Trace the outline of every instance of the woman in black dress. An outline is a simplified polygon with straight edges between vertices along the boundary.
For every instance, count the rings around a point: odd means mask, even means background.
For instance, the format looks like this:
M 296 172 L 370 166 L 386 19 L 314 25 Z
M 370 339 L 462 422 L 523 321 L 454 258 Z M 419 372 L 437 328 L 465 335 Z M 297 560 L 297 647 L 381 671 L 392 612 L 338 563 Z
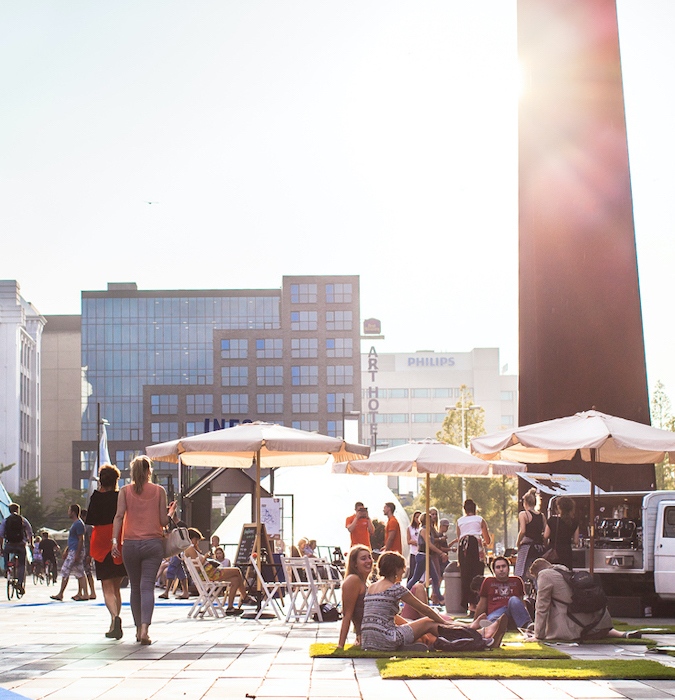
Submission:
M 522 499 L 523 509 L 518 515 L 519 529 L 516 544 L 518 551 L 514 574 L 524 579 L 532 562 L 543 555 L 545 551 L 544 542 L 544 531 L 546 527 L 546 518 L 538 509 L 538 496 L 536 488 L 531 488 L 524 495 Z
M 578 546 L 579 536 L 579 524 L 575 516 L 575 504 L 572 498 L 565 496 L 561 496 L 554 501 L 554 515 L 549 519 L 544 532 L 544 537 L 548 542 L 549 547 L 558 555 L 548 560 L 552 562 L 562 564 L 572 570 L 572 543 Z
M 86 524 L 93 525 L 90 548 L 90 553 L 96 564 L 96 576 L 101 582 L 104 600 L 111 617 L 110 630 L 104 635 L 109 638 L 120 639 L 123 634 L 120 614 L 121 610 L 121 583 L 127 573 L 121 558 L 113 558 L 111 551 L 112 543 L 113 522 L 117 508 L 119 470 L 114 465 L 104 464 L 99 471 L 99 490 L 92 494 L 87 511 Z

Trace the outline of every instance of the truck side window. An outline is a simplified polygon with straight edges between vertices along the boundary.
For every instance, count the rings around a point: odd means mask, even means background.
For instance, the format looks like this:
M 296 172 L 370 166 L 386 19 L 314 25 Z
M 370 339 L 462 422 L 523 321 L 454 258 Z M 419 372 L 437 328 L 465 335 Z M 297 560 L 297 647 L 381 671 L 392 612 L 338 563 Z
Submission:
M 675 506 L 669 506 L 665 508 L 664 516 L 664 520 L 663 537 L 668 538 L 675 538 Z

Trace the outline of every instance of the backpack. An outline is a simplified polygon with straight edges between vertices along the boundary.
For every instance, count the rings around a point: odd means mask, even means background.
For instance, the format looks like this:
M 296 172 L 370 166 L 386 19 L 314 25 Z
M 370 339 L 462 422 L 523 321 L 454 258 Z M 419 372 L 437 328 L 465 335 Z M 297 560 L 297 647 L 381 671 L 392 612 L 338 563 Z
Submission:
M 450 652 L 463 651 L 480 651 L 486 649 L 486 640 L 482 637 L 480 633 L 473 629 L 448 625 L 438 625 L 438 636 L 432 647 L 434 651 Z
M 314 622 L 333 622 L 337 621 L 341 618 L 341 614 L 336 606 L 330 603 L 325 603 L 320 605 L 322 619 L 320 619 L 318 613 L 314 613 L 313 618 Z
M 17 514 L 13 513 L 9 515 L 5 521 L 5 530 L 4 535 L 7 542 L 14 544 L 19 544 L 23 542 L 24 534 L 24 527 L 23 518 Z
M 567 609 L 567 615 L 577 625 L 582 628 L 580 638 L 586 637 L 596 626 L 604 615 L 607 604 L 607 598 L 598 577 L 586 571 L 569 572 L 561 571 L 561 572 L 571 591 L 572 600 Z M 597 613 L 597 619 L 588 624 L 581 623 L 575 615 L 584 613 Z

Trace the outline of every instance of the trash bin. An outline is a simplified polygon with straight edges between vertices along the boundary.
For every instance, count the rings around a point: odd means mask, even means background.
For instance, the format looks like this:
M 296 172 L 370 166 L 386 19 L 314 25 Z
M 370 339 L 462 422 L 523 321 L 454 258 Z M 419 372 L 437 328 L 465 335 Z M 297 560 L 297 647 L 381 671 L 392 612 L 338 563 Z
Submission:
M 465 613 L 467 610 L 462 610 L 461 601 L 461 576 L 457 562 L 453 561 L 448 564 L 443 575 L 445 588 L 444 588 L 446 612 L 450 614 L 456 614 Z

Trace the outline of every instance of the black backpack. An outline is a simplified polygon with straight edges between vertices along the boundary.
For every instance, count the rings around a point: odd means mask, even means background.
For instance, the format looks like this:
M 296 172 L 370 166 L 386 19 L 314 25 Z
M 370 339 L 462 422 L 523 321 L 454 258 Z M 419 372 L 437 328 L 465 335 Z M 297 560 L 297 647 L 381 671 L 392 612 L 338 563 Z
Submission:
M 581 636 L 582 640 L 600 621 L 604 615 L 607 604 L 607 598 L 598 577 L 586 571 L 578 571 L 574 572 L 561 572 L 571 591 L 572 600 L 567 609 L 567 614 L 570 619 L 582 628 Z M 575 615 L 584 613 L 597 613 L 597 619 L 589 624 L 582 624 Z
M 19 515 L 12 512 L 5 521 L 5 526 L 4 535 L 7 542 L 13 544 L 19 544 L 23 542 L 24 534 L 24 529 L 23 518 Z

